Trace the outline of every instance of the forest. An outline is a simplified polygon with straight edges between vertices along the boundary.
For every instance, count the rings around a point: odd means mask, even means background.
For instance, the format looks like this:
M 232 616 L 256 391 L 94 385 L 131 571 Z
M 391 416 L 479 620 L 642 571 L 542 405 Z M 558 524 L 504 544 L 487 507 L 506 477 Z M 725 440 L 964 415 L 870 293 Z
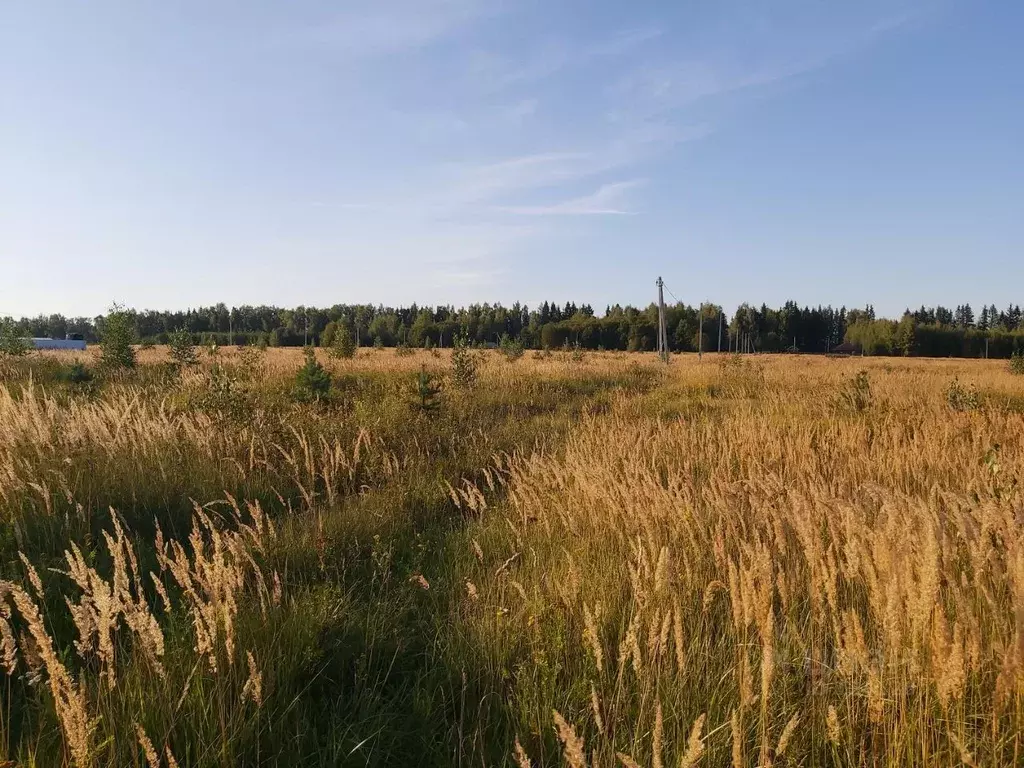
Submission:
M 544 302 L 539 307 L 482 303 L 460 308 L 440 306 L 385 307 L 366 304 L 286 308 L 267 306 L 227 307 L 224 303 L 180 311 L 129 310 L 139 343 L 165 344 L 174 331 L 188 330 L 199 344 L 279 346 L 329 345 L 340 327 L 346 328 L 359 346 L 449 347 L 457 337 L 477 346 L 497 345 L 505 337 L 531 349 L 576 346 L 587 349 L 650 351 L 657 346 L 657 307 L 607 306 L 600 316 L 590 304 Z M 788 301 L 779 309 L 743 303 L 730 318 L 719 304 L 704 303 L 702 309 L 681 303 L 666 306 L 669 343 L 674 352 L 733 350 L 745 339 L 745 348 L 760 352 L 828 353 L 842 343 L 862 354 L 939 357 L 1007 357 L 1024 348 L 1024 325 L 1019 304 L 1000 310 L 993 303 L 976 314 L 968 303 L 951 310 L 942 306 L 907 311 L 898 319 L 877 317 L 873 306 L 853 309 L 819 306 L 812 308 Z M 62 338 L 67 334 L 82 334 L 87 341 L 95 342 L 102 333 L 104 318 L 72 318 L 55 314 L 5 321 L 20 336 Z

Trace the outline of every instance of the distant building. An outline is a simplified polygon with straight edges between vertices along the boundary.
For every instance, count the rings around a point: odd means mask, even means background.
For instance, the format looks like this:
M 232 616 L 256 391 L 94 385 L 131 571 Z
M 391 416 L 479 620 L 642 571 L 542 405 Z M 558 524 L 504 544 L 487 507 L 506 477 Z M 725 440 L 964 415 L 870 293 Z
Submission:
M 845 356 L 859 355 L 862 351 L 860 345 L 849 342 L 845 342 L 829 350 L 831 354 Z
M 64 339 L 38 338 L 33 338 L 28 340 L 32 347 L 38 350 L 75 350 L 84 351 L 87 345 L 81 334 L 70 334 Z

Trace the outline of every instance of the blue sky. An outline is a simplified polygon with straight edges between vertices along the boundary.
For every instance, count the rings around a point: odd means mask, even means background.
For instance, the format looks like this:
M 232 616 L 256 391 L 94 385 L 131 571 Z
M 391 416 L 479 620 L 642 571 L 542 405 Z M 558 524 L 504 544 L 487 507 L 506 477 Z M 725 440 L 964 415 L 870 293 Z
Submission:
M 649 302 L 658 273 L 684 301 L 713 300 L 731 309 L 741 301 L 866 304 L 892 315 L 920 303 L 1024 303 L 1024 3 L 957 0 L 701 0 L 692 2 L 492 0 L 213 1 L 187 2 L 5 0 L 0 6 L 0 314 L 97 314 L 115 300 L 137 307 L 178 308 L 202 304 L 465 303 L 476 301 Z

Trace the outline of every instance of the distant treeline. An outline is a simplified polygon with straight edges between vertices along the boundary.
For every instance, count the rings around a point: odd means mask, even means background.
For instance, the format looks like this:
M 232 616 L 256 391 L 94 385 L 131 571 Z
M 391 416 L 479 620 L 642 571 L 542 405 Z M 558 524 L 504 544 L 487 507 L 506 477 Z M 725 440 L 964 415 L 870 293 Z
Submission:
M 654 350 L 657 342 L 657 306 L 638 307 L 613 305 L 598 317 L 590 305 L 544 303 L 533 310 L 523 305 L 478 304 L 458 309 L 449 306 L 396 308 L 366 305 L 336 305 L 329 308 L 250 306 L 228 308 L 225 304 L 182 311 L 131 310 L 139 340 L 165 344 L 170 333 L 184 328 L 200 343 L 300 346 L 329 340 L 340 326 L 347 328 L 360 346 L 450 346 L 458 336 L 478 345 L 497 344 L 504 335 L 531 348 L 577 345 L 587 349 Z M 705 304 L 702 309 L 680 303 L 666 307 L 669 344 L 674 351 L 696 351 L 700 342 L 704 351 L 733 350 L 745 339 L 745 348 L 766 352 L 827 353 L 846 341 L 864 354 L 975 357 L 1007 357 L 1024 347 L 1024 328 L 1019 305 L 1002 310 L 986 305 L 977 316 L 969 305 L 908 310 L 900 320 L 876 318 L 873 306 L 862 309 L 802 308 L 792 301 L 777 309 L 741 304 L 730 319 L 718 305 Z M 66 318 L 60 314 L 15 320 L 20 335 L 59 338 L 71 333 L 83 334 L 87 341 L 98 341 L 105 318 Z

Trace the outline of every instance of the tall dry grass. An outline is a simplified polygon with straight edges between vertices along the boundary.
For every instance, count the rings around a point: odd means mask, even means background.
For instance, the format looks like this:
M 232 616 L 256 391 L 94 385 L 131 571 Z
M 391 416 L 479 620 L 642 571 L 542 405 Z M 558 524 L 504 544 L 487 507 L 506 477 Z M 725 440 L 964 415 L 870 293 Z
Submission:
M 363 352 L 353 361 L 322 360 L 335 378 L 330 398 L 315 403 L 291 398 L 299 352 L 221 350 L 193 369 L 173 370 L 161 350 L 142 350 L 138 370 L 77 385 L 58 376 L 73 356 L 35 356 L 0 369 L 0 638 L 5 669 L 0 712 L 0 756 L 33 766 L 334 764 L 363 758 L 387 765 L 419 751 L 418 737 L 398 726 L 403 696 L 448 706 L 448 672 L 430 663 L 428 633 L 433 615 L 417 593 L 444 598 L 443 588 L 409 577 L 446 552 L 423 547 L 423 532 L 440 541 L 459 518 L 448 499 L 448 481 L 485 466 L 492 452 L 551 438 L 579 409 L 607 402 L 613 389 L 646 387 L 654 378 L 623 357 L 593 366 L 557 354 L 512 365 L 493 354 L 479 353 L 477 386 L 464 390 L 447 381 L 448 354 Z M 423 367 L 445 381 L 441 411 L 427 418 L 410 406 L 413 377 Z M 418 726 L 437 729 L 436 743 L 451 738 L 442 719 Z M 416 648 L 414 664 L 395 664 L 404 646 Z
M 5 670 L 0 717 L 0 754 L 27 765 L 463 765 L 572 766 L 1020 765 L 1024 680 L 1024 533 L 1021 528 L 1022 384 L 999 364 L 978 361 L 683 357 L 663 371 L 652 355 L 529 353 L 517 362 L 479 351 L 476 386 L 457 387 L 447 353 L 363 350 L 353 361 L 320 357 L 335 379 L 325 402 L 295 401 L 288 392 L 302 356 L 296 349 L 257 354 L 224 349 L 192 370 L 172 375 L 158 349 L 142 351 L 140 371 L 79 389 L 44 382 L 36 359 L 21 364 L 0 386 L 0 655 Z M 410 406 L 414 375 L 425 368 L 442 382 L 441 408 L 428 416 Z
M 263 704 L 263 667 L 273 662 L 267 658 L 258 663 L 251 649 L 243 648 L 237 625 L 240 606 L 246 600 L 257 606 L 262 621 L 271 622 L 281 613 L 281 577 L 261 563 L 274 537 L 274 528 L 257 504 L 243 510 L 231 503 L 227 527 L 212 510 L 196 506 L 188 542 L 165 541 L 159 530 L 155 546 L 158 568 L 145 573 L 134 546 L 119 523 L 104 536 L 109 569 L 98 569 L 75 543 L 64 553 L 64 568 L 53 568 L 45 583 L 27 557 L 21 555 L 29 584 L 0 580 L 0 625 L 4 671 L 17 682 L 17 694 L 37 696 L 48 709 L 37 721 L 13 724 L 8 715 L 0 723 L 6 752 L 44 764 L 66 763 L 78 767 L 135 762 L 135 745 L 123 734 L 136 733 L 150 766 L 177 764 L 172 741 L 177 718 L 207 710 L 209 754 L 235 755 L 236 730 L 244 728 Z M 47 745 L 47 729 L 56 721 L 62 736 L 60 746 Z M 176 753 L 188 765 L 202 760 L 189 745 Z M 45 598 L 47 586 L 64 596 L 64 611 Z M 165 634 L 175 621 L 191 627 L 169 641 Z M 73 627 L 73 644 L 64 643 L 62 627 Z
M 1020 765 L 1024 717 L 1024 536 L 1020 482 L 1024 456 L 1024 418 L 1008 406 L 1021 387 L 992 365 L 917 361 L 869 365 L 870 404 L 857 411 L 842 394 L 863 362 L 795 359 L 748 362 L 676 362 L 667 385 L 646 400 L 623 399 L 611 415 L 584 419 L 561 451 L 517 457 L 497 463 L 509 499 L 486 513 L 500 518 L 474 532 L 474 547 L 487 555 L 470 576 L 474 598 L 458 610 L 465 637 L 457 650 L 505 672 L 517 719 L 519 762 L 608 765 L 783 765 Z M 946 400 L 951 376 L 975 384 L 984 395 L 979 409 L 957 413 Z

